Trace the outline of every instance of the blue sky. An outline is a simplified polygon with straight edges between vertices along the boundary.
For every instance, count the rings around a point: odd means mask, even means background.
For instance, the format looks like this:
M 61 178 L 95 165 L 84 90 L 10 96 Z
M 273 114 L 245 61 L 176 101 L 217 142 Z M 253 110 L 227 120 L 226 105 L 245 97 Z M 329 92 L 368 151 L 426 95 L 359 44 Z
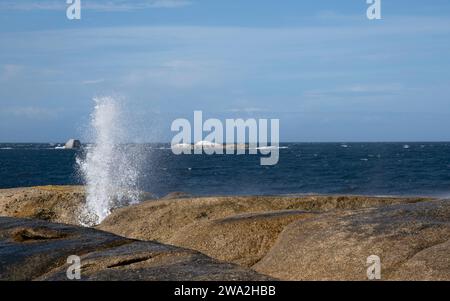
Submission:
M 82 0 L 82 20 L 67 20 L 65 0 L 17 1 L 1 0 L 0 8 L 0 142 L 54 142 L 80 136 L 93 108 L 93 96 L 115 95 L 123 99 L 145 128 L 139 135 L 142 141 L 170 141 L 170 124 L 175 117 L 190 118 L 195 110 L 203 110 L 205 117 L 228 118 L 279 118 L 282 141 L 450 141 L 450 2 L 446 0 L 421 1 L 415 0 L 382 0 L 382 20 L 370 21 L 366 18 L 366 0 L 320 0 L 310 1 L 288 0 L 188 0 L 94 1 Z

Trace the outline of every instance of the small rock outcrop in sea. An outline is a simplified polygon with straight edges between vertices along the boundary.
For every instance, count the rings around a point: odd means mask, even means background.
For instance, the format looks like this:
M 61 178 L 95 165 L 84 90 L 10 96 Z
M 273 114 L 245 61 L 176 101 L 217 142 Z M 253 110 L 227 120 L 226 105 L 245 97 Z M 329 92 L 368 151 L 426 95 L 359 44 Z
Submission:
M 157 243 L 132 240 L 94 229 L 44 222 L 46 221 L 0 217 L 0 280 L 68 280 L 67 275 L 67 258 L 72 255 L 80 256 L 81 263 L 81 280 L 170 280 L 174 281 L 205 280 L 223 281 L 234 280 L 269 280 L 273 278 L 261 275 L 254 271 L 233 264 L 220 262 L 195 251 Z
M 79 140 L 73 139 L 69 139 L 71 140 L 67 141 L 64 147 L 64 149 L 77 149 L 81 147 L 81 142 Z

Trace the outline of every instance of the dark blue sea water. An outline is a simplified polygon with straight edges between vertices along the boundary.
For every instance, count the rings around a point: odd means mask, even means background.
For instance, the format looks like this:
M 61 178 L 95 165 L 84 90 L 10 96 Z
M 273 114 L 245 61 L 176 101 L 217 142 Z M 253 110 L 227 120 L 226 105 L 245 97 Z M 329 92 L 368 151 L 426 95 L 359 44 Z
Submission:
M 180 191 L 198 195 L 287 194 L 354 194 L 377 195 L 421 195 L 444 196 L 450 195 L 450 143 L 346 143 L 290 143 L 282 145 L 288 148 L 280 149 L 280 162 L 274 166 L 260 166 L 260 155 L 183 155 L 179 156 L 173 155 L 167 145 L 148 145 L 144 170 L 144 174 L 139 183 L 140 189 L 162 196 L 170 192 Z M 81 179 L 77 175 L 75 159 L 78 153 L 72 150 L 55 150 L 50 144 L 0 144 L 0 188 L 56 184 L 82 184 Z

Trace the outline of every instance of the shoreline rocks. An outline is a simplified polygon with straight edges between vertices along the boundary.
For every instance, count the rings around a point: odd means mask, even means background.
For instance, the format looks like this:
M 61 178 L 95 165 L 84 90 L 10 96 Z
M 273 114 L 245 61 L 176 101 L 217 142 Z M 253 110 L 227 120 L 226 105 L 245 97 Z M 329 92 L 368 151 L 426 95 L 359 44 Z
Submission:
M 419 202 L 431 199 L 423 198 L 386 198 L 355 196 L 231 196 L 229 197 L 209 197 L 146 201 L 139 204 L 115 210 L 97 228 L 120 235 L 137 239 L 148 240 L 154 240 L 169 243 L 171 238 L 185 227 L 198 225 L 202 223 L 231 217 L 242 214 L 255 214 L 288 210 L 299 210 L 316 213 L 321 213 L 336 210 L 352 210 L 403 203 L 410 203 Z
M 294 210 L 284 210 L 282 211 L 242 214 L 220 219 L 199 223 L 194 223 L 183 228 L 168 240 L 167 242 L 173 245 L 183 246 L 192 249 L 197 250 L 211 257 L 224 261 L 235 263 L 249 268 L 262 259 L 275 243 L 278 236 L 286 226 L 295 221 L 311 218 L 317 215 L 316 213 L 309 213 L 304 211 Z
M 381 259 L 382 280 L 450 280 L 450 201 L 440 200 L 411 204 L 397 204 L 385 207 L 372 208 L 348 212 L 331 212 L 310 220 L 296 221 L 287 226 L 278 238 L 277 242 L 261 261 L 253 267 L 256 271 L 286 280 L 366 280 L 367 265 L 366 261 L 369 256 L 376 255 Z
M 55 280 L 60 281 L 69 280 L 66 273 L 69 266 L 66 259 L 72 255 L 79 256 L 81 261 L 81 280 L 151 280 L 168 280 L 183 281 L 206 280 L 211 281 L 252 280 L 257 281 L 274 279 L 260 274 L 255 271 L 227 263 L 220 262 L 195 251 L 157 243 L 132 240 L 94 229 L 52 223 L 36 220 L 0 217 L 0 280 Z
M 180 193 L 175 193 L 164 199 L 146 201 L 136 205 L 117 209 L 94 229 L 69 226 L 78 238 L 69 244 L 74 249 L 77 245 L 87 247 L 85 260 L 90 263 L 85 270 L 90 280 L 123 279 L 149 280 L 228 279 L 235 277 L 242 280 L 265 279 L 269 277 L 284 280 L 367 280 L 367 256 L 376 255 L 381 258 L 382 280 L 450 280 L 450 201 L 427 198 L 406 198 L 347 196 L 267 196 L 187 197 Z M 77 212 L 83 206 L 85 197 L 83 187 L 46 186 L 40 187 L 0 190 L 0 215 L 31 219 L 14 221 L 18 223 L 36 223 L 56 222 L 78 225 Z M 56 226 L 47 223 L 47 230 L 25 228 L 8 234 L 6 240 L 24 245 L 22 252 L 34 252 L 35 240 L 51 242 L 57 254 L 73 236 L 60 236 Z M 44 258 L 35 269 L 45 273 L 33 275 L 33 279 L 61 279 L 65 277 L 63 264 L 57 264 L 49 269 L 50 261 Z M 105 239 L 122 242 L 112 248 L 102 249 L 89 249 L 96 234 Z M 194 261 L 198 262 L 200 270 L 208 267 L 206 277 L 192 267 Z M 153 253 L 154 248 L 166 248 L 161 258 Z M 178 269 L 182 265 L 196 277 L 192 278 Z M 6 231 L 8 223 L 0 223 L 0 234 Z M 146 270 L 144 279 L 134 270 Z M 227 276 L 218 272 L 222 269 L 233 272 Z M 119 276 L 116 269 L 124 268 L 123 276 Z M 150 268 L 148 264 L 155 260 L 158 264 Z M 27 270 L 23 270 L 23 275 L 28 275 Z M 219 267 L 218 263 L 229 265 Z M 160 275 L 163 270 L 166 276 Z
M 85 190 L 83 186 L 38 186 L 36 187 L 4 189 L 0 190 L 0 216 L 5 216 L 21 218 L 32 218 L 52 222 L 78 225 L 79 221 L 78 217 L 81 209 L 85 202 Z

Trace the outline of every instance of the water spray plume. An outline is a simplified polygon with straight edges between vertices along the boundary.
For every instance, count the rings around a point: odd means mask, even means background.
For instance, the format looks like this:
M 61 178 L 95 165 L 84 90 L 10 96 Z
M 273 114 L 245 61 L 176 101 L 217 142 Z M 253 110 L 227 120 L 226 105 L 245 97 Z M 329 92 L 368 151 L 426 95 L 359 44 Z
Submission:
M 79 169 L 85 183 L 87 196 L 85 206 L 80 215 L 80 221 L 83 225 L 91 226 L 99 223 L 110 214 L 112 209 L 139 202 L 139 190 L 137 185 L 140 174 L 139 169 L 141 165 L 138 147 L 127 142 L 129 127 L 127 123 L 130 119 L 125 112 L 120 101 L 111 97 L 94 98 L 95 107 L 91 117 L 90 126 L 88 135 L 94 144 L 90 147 L 85 148 L 83 155 L 76 159 Z

